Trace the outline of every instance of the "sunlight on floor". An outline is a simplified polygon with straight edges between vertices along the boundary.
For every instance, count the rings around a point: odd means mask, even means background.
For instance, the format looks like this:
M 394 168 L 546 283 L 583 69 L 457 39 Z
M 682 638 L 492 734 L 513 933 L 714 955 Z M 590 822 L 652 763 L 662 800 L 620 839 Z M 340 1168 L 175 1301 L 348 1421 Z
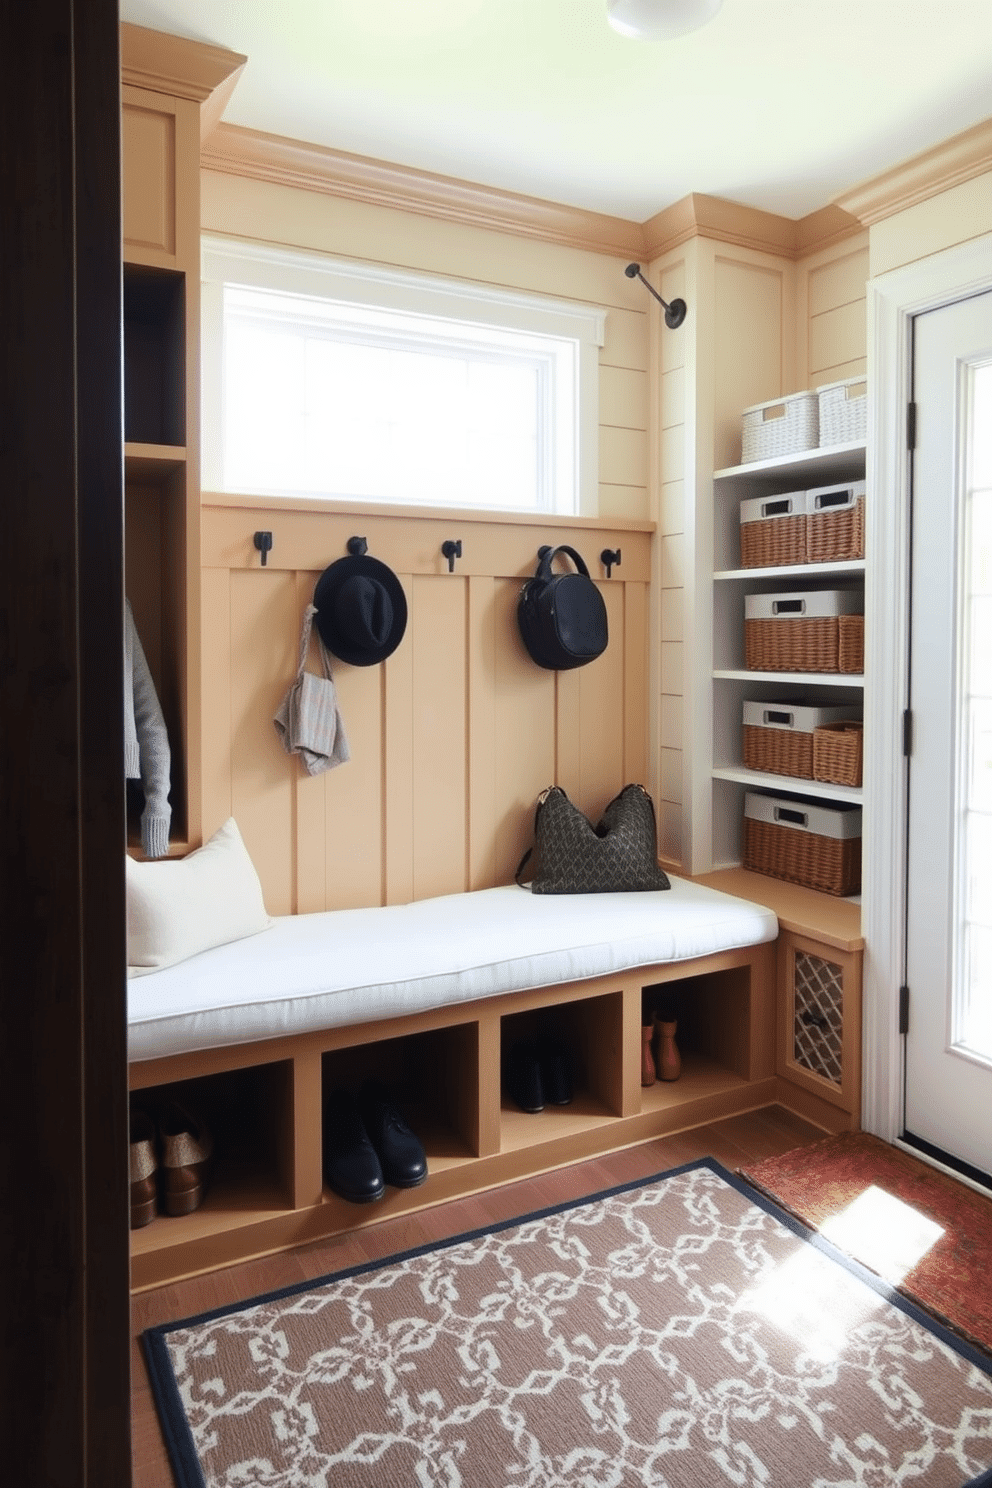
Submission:
M 806 1244 L 801 1243 L 797 1252 L 739 1300 L 738 1312 L 758 1314 L 803 1345 L 804 1351 L 817 1360 L 828 1361 L 841 1353 L 851 1329 L 858 1327 L 883 1305 L 883 1298 L 861 1287 L 847 1276 L 838 1277 L 837 1266 Z M 942 1228 L 909 1205 L 872 1184 L 843 1210 L 822 1225 L 820 1234 L 893 1285 L 898 1283 L 945 1233 Z
M 894 1285 L 900 1282 L 945 1233 L 943 1228 L 906 1203 L 872 1184 L 848 1206 L 821 1226 L 822 1235 Z
M 739 1313 L 756 1313 L 782 1332 L 802 1345 L 803 1353 L 819 1361 L 828 1362 L 843 1352 L 850 1332 L 863 1324 L 884 1305 L 884 1298 L 856 1283 L 849 1273 L 839 1272 L 836 1262 L 827 1259 L 806 1243 L 799 1241 L 796 1253 L 776 1268 L 757 1286 L 742 1296 L 735 1311 Z

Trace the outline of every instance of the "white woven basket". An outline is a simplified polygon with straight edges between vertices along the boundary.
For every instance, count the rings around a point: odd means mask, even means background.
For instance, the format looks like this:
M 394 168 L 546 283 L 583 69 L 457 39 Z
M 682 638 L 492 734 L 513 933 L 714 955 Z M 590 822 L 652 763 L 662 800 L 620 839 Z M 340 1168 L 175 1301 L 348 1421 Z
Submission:
M 741 463 L 749 463 L 817 448 L 819 438 L 819 400 L 816 391 L 806 391 L 747 408 L 742 415 L 742 450 Z
M 867 438 L 867 385 L 864 376 L 821 386 L 818 390 L 819 410 L 819 442 L 821 447 L 838 444 L 860 442 Z

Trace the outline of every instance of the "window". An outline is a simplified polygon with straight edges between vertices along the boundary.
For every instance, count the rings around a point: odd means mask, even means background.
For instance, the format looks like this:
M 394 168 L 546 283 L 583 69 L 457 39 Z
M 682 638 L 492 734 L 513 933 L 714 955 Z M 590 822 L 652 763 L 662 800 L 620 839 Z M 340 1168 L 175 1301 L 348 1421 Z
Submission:
M 595 514 L 597 493 L 598 349 L 603 339 L 605 312 L 574 304 L 247 244 L 208 238 L 204 244 L 204 483 L 207 488 L 272 496 Z

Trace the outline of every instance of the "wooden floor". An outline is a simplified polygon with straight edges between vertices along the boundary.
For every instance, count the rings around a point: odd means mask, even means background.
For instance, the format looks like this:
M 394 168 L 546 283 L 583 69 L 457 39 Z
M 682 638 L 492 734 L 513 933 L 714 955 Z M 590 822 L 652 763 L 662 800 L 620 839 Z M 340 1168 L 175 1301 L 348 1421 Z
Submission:
M 173 1482 L 138 1340 L 144 1328 L 247 1299 L 252 1296 L 489 1225 L 711 1155 L 730 1170 L 824 1139 L 826 1133 L 776 1106 L 650 1142 L 460 1200 L 450 1202 L 306 1247 L 136 1295 L 132 1301 L 132 1415 L 134 1488 L 172 1488 Z

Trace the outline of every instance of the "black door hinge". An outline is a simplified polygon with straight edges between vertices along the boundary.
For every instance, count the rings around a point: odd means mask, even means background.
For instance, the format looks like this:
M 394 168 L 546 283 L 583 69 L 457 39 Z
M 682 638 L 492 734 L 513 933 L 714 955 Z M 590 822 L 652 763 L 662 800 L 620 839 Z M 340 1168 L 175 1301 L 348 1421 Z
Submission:
M 916 436 L 917 406 L 914 401 L 907 404 L 907 420 L 906 424 L 907 440 L 907 449 L 913 451 L 916 446 Z
M 909 986 L 904 984 L 899 989 L 898 1031 L 900 1035 L 908 1033 L 909 1027 Z
M 913 716 L 911 710 L 907 709 L 903 713 L 903 756 L 909 758 L 912 752 L 913 732 Z

